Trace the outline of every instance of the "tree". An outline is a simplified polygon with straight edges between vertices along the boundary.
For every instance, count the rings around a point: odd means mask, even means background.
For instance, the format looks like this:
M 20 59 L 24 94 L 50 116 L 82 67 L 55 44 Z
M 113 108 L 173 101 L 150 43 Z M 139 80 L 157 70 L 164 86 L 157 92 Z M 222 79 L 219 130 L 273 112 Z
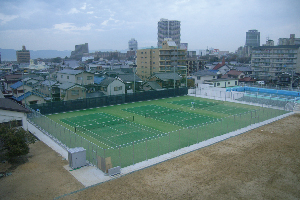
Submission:
M 0 127 L 0 152 L 4 154 L 5 158 L 9 160 L 16 157 L 28 154 L 29 152 L 29 144 L 34 143 L 35 141 L 35 137 L 29 132 L 20 127 L 17 127 L 17 123 L 13 121 L 6 124 L 1 124 Z
M 53 58 L 52 57 L 51 62 L 56 63 L 61 63 L 62 62 L 62 58 L 60 57 L 55 57 L 57 58 Z

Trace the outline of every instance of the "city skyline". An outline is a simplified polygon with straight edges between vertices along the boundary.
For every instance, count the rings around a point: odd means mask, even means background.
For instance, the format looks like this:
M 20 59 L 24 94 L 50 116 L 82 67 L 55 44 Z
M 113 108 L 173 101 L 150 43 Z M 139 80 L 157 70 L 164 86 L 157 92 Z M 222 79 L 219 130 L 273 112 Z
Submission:
M 28 50 L 74 50 L 74 45 L 88 43 L 91 50 L 104 49 L 124 50 L 128 48 L 128 42 L 132 37 L 137 40 L 139 48 L 157 46 L 157 23 L 162 18 L 181 21 L 181 42 L 189 44 L 189 50 L 212 48 L 233 52 L 239 47 L 245 45 L 246 35 L 247 30 L 255 29 L 260 32 L 260 45 L 264 44 L 267 37 L 273 40 L 276 46 L 279 38 L 287 38 L 292 34 L 300 38 L 299 11 L 300 1 L 296 0 L 278 1 L 264 0 L 242 1 L 237 0 L 223 1 L 210 1 L 204 0 L 198 1 L 188 0 L 166 1 L 162 2 L 157 0 L 151 1 L 115 1 L 111 2 L 97 1 L 42 1 L 33 0 L 17 1 L 1 0 L 0 5 L 0 49 L 20 49 L 24 44 Z

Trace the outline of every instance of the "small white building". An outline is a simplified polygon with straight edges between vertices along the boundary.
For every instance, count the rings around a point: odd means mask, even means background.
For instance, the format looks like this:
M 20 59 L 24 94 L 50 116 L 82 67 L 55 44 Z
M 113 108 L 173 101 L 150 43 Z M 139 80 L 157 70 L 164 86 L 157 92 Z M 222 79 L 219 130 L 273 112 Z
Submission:
M 211 80 L 209 81 L 205 81 L 206 84 L 209 84 L 214 86 L 215 87 L 224 88 L 238 86 L 238 79 L 224 79 L 220 78 L 222 79 Z
M 24 131 L 28 129 L 27 122 L 27 113 L 30 113 L 31 111 L 25 108 L 19 104 L 14 101 L 10 99 L 2 98 L 0 98 L 0 123 L 4 123 L 16 120 L 19 125 L 23 127 Z

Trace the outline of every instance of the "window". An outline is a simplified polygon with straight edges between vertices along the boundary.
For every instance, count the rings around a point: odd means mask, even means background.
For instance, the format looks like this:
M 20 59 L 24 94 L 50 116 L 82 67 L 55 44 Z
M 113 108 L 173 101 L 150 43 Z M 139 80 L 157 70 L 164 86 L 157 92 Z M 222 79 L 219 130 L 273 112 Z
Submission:
M 237 85 L 237 81 L 235 81 L 235 85 Z
M 87 76 L 87 80 L 92 80 L 92 76 Z
M 79 90 L 71 90 L 71 95 L 79 95 Z
M 152 63 L 155 64 L 155 62 Z
M 217 83 L 217 86 L 220 86 L 220 83 Z
M 212 77 L 215 78 L 215 76 Z
M 77 77 L 77 80 L 82 80 L 82 77 Z
M 114 87 L 114 91 L 117 91 L 122 90 L 122 86 L 118 86 L 120 87 Z
M 63 78 L 63 75 L 61 75 L 61 78 Z
M 67 79 L 69 79 L 69 76 L 67 76 Z
M 199 76 L 197 76 L 197 80 L 200 80 L 202 78 Z
M 228 82 L 228 85 L 230 85 L 230 82 Z
M 143 52 L 140 53 L 143 54 Z

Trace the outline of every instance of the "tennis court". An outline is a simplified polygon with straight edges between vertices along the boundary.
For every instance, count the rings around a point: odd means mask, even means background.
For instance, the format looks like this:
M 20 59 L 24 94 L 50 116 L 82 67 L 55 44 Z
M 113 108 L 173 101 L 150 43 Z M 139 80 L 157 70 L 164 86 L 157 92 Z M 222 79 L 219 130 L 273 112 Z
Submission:
M 162 132 L 133 122 L 123 118 L 117 117 L 106 113 L 100 112 L 102 113 L 97 113 L 66 118 L 59 119 L 64 123 L 74 127 L 75 132 L 81 132 L 90 137 L 96 140 L 100 141 L 104 144 L 109 148 L 113 148 L 113 147 L 126 144 L 136 140 L 141 140 L 145 138 L 158 136 L 158 134 L 162 134 Z
M 45 130 L 50 133 L 68 147 L 72 148 L 81 146 L 87 149 L 87 160 L 96 165 L 97 165 L 97 156 L 104 158 L 110 157 L 112 166 L 119 166 L 124 167 L 197 143 L 250 125 L 286 113 L 286 111 L 276 109 L 247 105 L 188 96 L 177 97 L 132 103 L 103 107 L 73 111 L 34 118 L 33 121 Z

